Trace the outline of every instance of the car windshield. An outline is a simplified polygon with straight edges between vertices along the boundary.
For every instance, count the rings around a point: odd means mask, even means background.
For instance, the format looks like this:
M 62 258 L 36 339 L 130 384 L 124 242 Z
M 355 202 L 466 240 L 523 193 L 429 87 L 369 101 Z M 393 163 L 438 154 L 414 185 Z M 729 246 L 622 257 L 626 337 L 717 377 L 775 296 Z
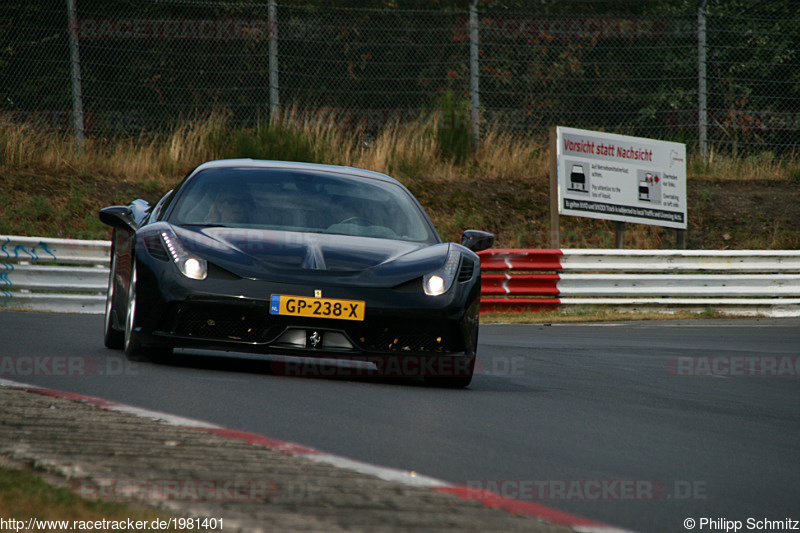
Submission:
M 180 225 L 219 226 L 305 232 L 328 233 L 433 243 L 438 241 L 420 207 L 404 189 L 391 182 L 345 175 L 333 172 L 267 168 L 215 168 L 201 171 L 181 190 L 168 217 L 169 222 Z

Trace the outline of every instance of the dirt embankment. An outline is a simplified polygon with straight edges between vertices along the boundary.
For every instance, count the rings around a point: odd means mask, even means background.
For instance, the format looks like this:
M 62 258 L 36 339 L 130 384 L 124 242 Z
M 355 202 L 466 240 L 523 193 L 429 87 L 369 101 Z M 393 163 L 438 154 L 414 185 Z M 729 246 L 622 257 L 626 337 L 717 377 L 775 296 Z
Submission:
M 167 190 L 156 182 L 113 179 L 96 174 L 65 171 L 46 175 L 31 170 L 0 168 L 0 234 L 74 238 L 106 238 L 108 231 L 97 219 L 97 211 L 104 206 L 127 203 L 135 198 L 157 199 Z M 745 181 L 697 179 L 688 179 L 688 229 L 686 242 L 688 249 L 800 249 L 800 182 L 751 180 Z M 464 228 L 484 229 L 496 233 L 498 247 L 549 247 L 549 183 L 546 176 L 457 180 L 403 180 L 427 209 L 443 238 L 456 241 Z M 561 217 L 562 248 L 605 248 L 614 246 L 613 223 L 585 218 Z M 626 248 L 672 248 L 675 242 L 674 231 L 653 226 L 629 225 L 626 231 Z

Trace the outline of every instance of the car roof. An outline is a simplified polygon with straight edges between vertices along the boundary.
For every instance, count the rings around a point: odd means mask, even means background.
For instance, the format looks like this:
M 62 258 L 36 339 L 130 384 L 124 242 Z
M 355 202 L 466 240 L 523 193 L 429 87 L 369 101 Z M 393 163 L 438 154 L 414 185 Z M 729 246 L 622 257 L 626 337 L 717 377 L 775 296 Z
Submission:
M 194 174 L 202 170 L 210 169 L 229 168 L 257 168 L 329 172 L 390 182 L 403 186 L 399 181 L 387 175 L 377 172 L 355 167 L 313 163 L 282 161 L 249 159 L 244 158 L 240 159 L 225 159 L 210 161 L 200 165 L 191 173 Z

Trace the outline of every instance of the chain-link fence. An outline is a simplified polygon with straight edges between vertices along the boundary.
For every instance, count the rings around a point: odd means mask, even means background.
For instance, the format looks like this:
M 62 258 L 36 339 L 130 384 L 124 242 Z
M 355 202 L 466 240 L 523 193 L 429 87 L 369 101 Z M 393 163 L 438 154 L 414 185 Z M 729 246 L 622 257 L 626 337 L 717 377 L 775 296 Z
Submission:
M 328 127 L 375 130 L 390 124 L 415 123 L 445 109 L 455 128 L 488 127 L 544 139 L 550 126 L 562 125 L 686 142 L 692 148 L 709 146 L 719 150 L 790 152 L 800 145 L 800 15 L 792 1 L 767 0 L 755 3 L 732 0 L 537 2 L 529 8 L 500 9 L 492 3 L 464 1 L 463 9 L 415 10 L 314 7 L 266 3 L 196 2 L 169 0 L 34 0 L 0 4 L 0 116 L 6 120 L 31 122 L 42 128 L 83 129 L 89 134 L 133 133 L 161 129 L 215 110 L 229 113 L 234 124 L 251 125 L 277 112 Z

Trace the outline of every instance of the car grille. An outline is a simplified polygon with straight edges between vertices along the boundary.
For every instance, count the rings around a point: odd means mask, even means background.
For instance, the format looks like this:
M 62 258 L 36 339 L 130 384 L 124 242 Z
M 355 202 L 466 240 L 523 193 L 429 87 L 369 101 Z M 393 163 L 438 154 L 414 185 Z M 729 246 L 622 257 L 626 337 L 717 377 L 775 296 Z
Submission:
M 250 342 L 261 342 L 275 334 L 265 318 L 267 310 L 262 306 L 238 306 L 214 304 L 183 304 L 169 309 L 165 316 L 159 329 L 172 335 L 213 340 Z
M 406 323 L 399 325 L 395 323 L 352 332 L 351 337 L 358 347 L 365 351 L 385 353 L 447 353 L 464 351 L 464 347 L 459 335 L 447 328 L 438 328 L 429 323 Z

